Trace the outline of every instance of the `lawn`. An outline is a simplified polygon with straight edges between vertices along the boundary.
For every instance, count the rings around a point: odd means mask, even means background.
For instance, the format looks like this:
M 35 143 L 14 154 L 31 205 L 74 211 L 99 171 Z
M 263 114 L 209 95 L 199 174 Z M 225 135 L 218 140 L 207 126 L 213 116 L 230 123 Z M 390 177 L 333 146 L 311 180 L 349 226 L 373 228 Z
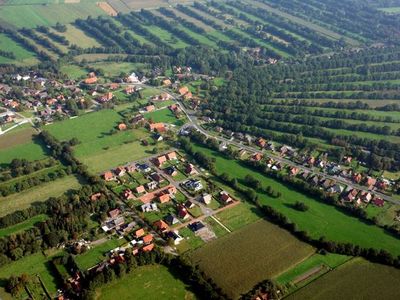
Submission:
M 55 295 L 56 292 L 61 283 L 57 281 L 54 270 L 48 258 L 47 258 L 41 253 L 37 253 L 25 257 L 0 268 L 0 297 L 4 300 L 8 300 L 13 299 L 10 294 L 6 293 L 4 289 L 6 281 L 11 275 L 17 276 L 27 272 L 29 275 L 38 274 L 51 294 Z
M 6 236 L 17 233 L 18 232 L 24 231 L 28 229 L 33 228 L 35 223 L 45 221 L 48 217 L 48 216 L 44 214 L 40 214 L 20 223 L 10 226 L 6 228 L 0 229 L 0 238 Z
M 283 272 L 311 255 L 315 251 L 312 247 L 299 241 L 286 231 L 264 220 L 260 220 L 239 230 L 207 244 L 199 249 L 194 251 L 192 255 L 193 262 L 199 263 L 200 268 L 207 274 L 232 298 L 236 298 L 241 294 L 248 291 L 256 284 L 264 279 L 271 278 Z
M 93 2 L 82 2 L 84 3 L 66 4 L 33 5 L 11 6 L 0 6 L 0 21 L 2 21 L 13 25 L 19 28 L 24 27 L 33 28 L 41 25 L 50 26 L 54 25 L 58 22 L 65 24 L 70 23 L 79 18 L 87 18 L 89 15 L 93 17 L 106 14 Z
M 97 290 L 96 297 L 97 300 L 113 300 L 117 297 L 120 299 L 157 299 L 170 300 L 174 299 L 179 300 L 185 299 L 186 300 L 196 299 L 193 293 L 189 291 L 189 287 L 187 286 L 181 281 L 165 267 L 160 265 L 152 265 L 150 266 L 143 266 L 128 274 L 124 277 L 106 285 Z
M 302 299 L 325 299 L 323 300 L 340 299 L 399 299 L 400 295 L 400 291 L 397 284 L 400 280 L 400 270 L 390 267 L 371 263 L 361 259 L 354 259 L 349 262 L 328 273 L 286 298 L 287 300 Z
M 114 239 L 111 239 L 99 245 L 95 246 L 86 252 L 82 254 L 75 256 L 75 260 L 79 268 L 83 271 L 88 269 L 105 260 L 106 259 L 106 255 L 109 251 L 118 247 L 127 242 L 125 239 L 118 240 Z
M 30 204 L 36 202 L 45 201 L 51 197 L 56 197 L 71 189 L 75 189 L 79 188 L 80 184 L 76 177 L 72 176 L 66 177 L 42 184 L 39 186 L 6 197 L 0 197 L 0 216 L 3 216 L 18 210 L 24 209 L 30 206 Z
M 284 185 L 279 182 L 250 169 L 240 162 L 231 159 L 227 159 L 217 152 L 212 151 L 207 148 L 193 144 L 194 150 L 201 151 L 205 154 L 216 158 L 216 169 L 220 173 L 224 172 L 237 178 L 240 183 L 247 174 L 251 174 L 262 182 L 263 186 L 269 185 L 275 190 L 281 192 L 282 196 L 278 199 L 272 198 L 264 194 L 259 194 L 259 199 L 262 204 L 267 204 L 287 216 L 290 220 L 298 225 L 299 229 L 306 231 L 314 238 L 319 238 L 324 236 L 328 239 L 340 242 L 349 242 L 367 248 L 382 248 L 396 255 L 400 255 L 399 239 L 388 234 L 383 229 L 373 225 L 368 225 L 356 218 L 348 215 L 342 212 L 333 206 L 321 202 L 294 190 L 289 187 Z M 306 212 L 299 212 L 291 207 L 296 201 L 300 201 L 306 204 L 310 209 Z M 235 173 L 231 172 L 235 169 Z M 370 238 L 374 235 L 374 239 Z
M 20 45 L 15 42 L 6 35 L 4 34 L 0 34 L 0 49 L 3 51 L 11 52 L 15 55 L 15 59 L 6 58 L 1 56 L 0 57 L 0 62 L 1 64 L 6 63 L 11 63 L 23 65 L 32 65 L 38 62 L 36 58 L 34 53 L 30 52 Z
M 151 120 L 154 122 L 159 122 L 172 124 L 177 126 L 181 126 L 186 122 L 182 119 L 179 119 L 175 117 L 175 116 L 171 111 L 170 109 L 166 108 L 158 110 L 148 113 L 144 115 L 146 119 Z

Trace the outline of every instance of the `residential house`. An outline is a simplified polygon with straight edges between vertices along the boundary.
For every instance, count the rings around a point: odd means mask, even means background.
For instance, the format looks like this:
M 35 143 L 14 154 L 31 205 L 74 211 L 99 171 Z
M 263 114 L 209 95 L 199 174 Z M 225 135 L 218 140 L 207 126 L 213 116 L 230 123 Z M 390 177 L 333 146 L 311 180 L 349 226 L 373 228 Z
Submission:
M 355 199 L 359 191 L 355 189 L 351 189 L 343 198 L 344 201 L 349 202 L 353 202 Z
M 136 238 L 140 238 L 145 235 L 145 232 L 143 228 L 141 228 L 135 231 L 135 236 Z
M 196 206 L 192 201 L 188 200 L 184 203 L 184 206 L 188 209 L 194 208 Z
M 174 216 L 170 214 L 165 217 L 165 221 L 170 225 L 171 225 L 171 226 L 176 224 L 179 223 L 179 220 Z
M 259 137 L 256 141 L 256 145 L 262 148 L 265 148 L 266 144 L 267 146 L 267 141 L 264 139 L 260 137 L 260 139 Z
M 133 190 L 127 189 L 125 190 L 124 190 L 122 195 L 125 200 L 127 200 L 134 199 L 135 197 L 132 191 Z
M 104 103 L 108 102 L 112 100 L 114 96 L 113 97 L 113 93 L 109 92 L 105 94 L 100 96 L 98 99 L 99 102 Z
M 158 184 L 158 183 L 154 181 L 150 181 L 152 182 L 146 183 L 146 188 L 149 190 L 153 190 L 157 188 Z
M 209 205 L 211 203 L 212 199 L 212 198 L 211 194 L 204 194 L 201 196 L 201 200 L 204 204 Z
M 178 209 L 178 215 L 181 219 L 185 220 L 189 218 L 190 218 L 190 216 L 186 208 L 182 206 L 179 206 Z
M 221 193 L 220 191 L 220 199 L 222 203 L 226 205 L 232 203 L 233 201 L 233 200 L 230 196 L 226 191 L 222 191 Z
M 163 194 L 159 196 L 158 199 L 158 200 L 161 204 L 166 203 L 170 201 L 170 195 L 168 194 Z
M 130 95 L 136 92 L 136 90 L 135 86 L 127 86 L 124 90 L 125 94 Z
M 178 172 L 175 166 L 169 166 L 171 167 L 167 167 L 165 170 L 166 174 L 168 174 L 168 175 L 173 177 L 179 174 L 178 173 Z
M 141 194 L 146 192 L 146 191 L 143 185 L 141 185 L 137 187 L 136 188 L 135 190 L 137 194 Z
M 169 152 L 171 153 L 167 153 L 166 156 L 168 160 L 177 160 L 177 156 L 176 152 Z
M 155 182 L 160 183 L 164 181 L 164 178 L 159 174 L 155 172 L 150 175 L 150 176 Z
M 300 169 L 296 167 L 291 167 L 289 172 L 291 176 L 296 176 L 300 171 Z
M 90 77 L 85 79 L 84 82 L 86 84 L 93 84 L 97 83 L 97 78 L 95 75 L 94 77 Z
M 193 232 L 197 232 L 207 227 L 205 227 L 205 226 L 202 222 L 198 221 L 197 221 L 195 222 L 194 222 L 188 225 L 188 226 Z
M 124 176 L 126 174 L 126 170 L 125 167 L 121 166 L 118 167 L 114 170 L 116 171 L 114 171 L 117 176 L 120 177 Z
M 156 246 L 152 243 L 150 244 L 145 246 L 140 249 L 144 252 L 151 252 L 154 248 Z
M 184 87 L 180 87 L 178 90 L 178 93 L 182 96 L 183 96 L 189 92 L 189 88 L 185 86 L 182 86 Z
M 118 129 L 121 131 L 123 131 L 127 129 L 127 125 L 123 123 L 121 123 L 118 125 Z
M 156 158 L 155 159 L 155 164 L 159 167 L 160 167 L 167 161 L 167 157 L 165 155 L 161 155 L 163 156 L 160 156 Z
M 251 159 L 254 161 L 261 161 L 262 157 L 263 157 L 261 153 L 255 153 L 252 157 Z
M 374 198 L 372 201 L 372 202 L 375 206 L 382 207 L 384 206 L 385 201 L 383 199 L 379 198 Z
M 127 172 L 132 173 L 136 171 L 136 168 L 134 163 L 130 163 L 132 164 L 127 164 L 129 165 L 125 166 L 125 168 Z
M 156 229 L 163 233 L 164 232 L 168 231 L 169 229 L 169 228 L 168 224 L 163 221 L 164 220 L 161 220 L 157 221 L 153 224 Z
M 201 181 L 193 179 L 191 179 L 184 182 L 183 185 L 190 190 L 195 191 L 195 192 L 199 191 L 203 189 L 203 185 L 202 185 Z
M 184 240 L 178 233 L 177 231 L 169 231 L 167 234 L 167 238 L 172 240 L 174 244 L 175 245 L 179 245 L 182 240 Z
M 363 177 L 362 176 L 360 173 L 357 173 L 353 175 L 352 178 L 353 182 L 357 183 L 357 184 L 361 182 Z
M 111 171 L 108 171 L 104 173 L 103 176 L 102 176 L 105 181 L 110 181 L 115 180 L 115 176 L 114 175 Z
M 152 242 L 153 240 L 153 236 L 152 234 L 148 234 L 144 236 L 143 235 L 142 240 L 144 244 L 148 244 Z
M 151 171 L 151 168 L 146 164 L 137 164 L 137 168 L 142 172 L 147 173 Z
M 161 133 L 166 131 L 166 128 L 164 123 L 154 123 L 149 125 L 150 129 L 150 131 L 155 132 Z
M 189 163 L 186 167 L 185 169 L 185 173 L 190 175 L 194 175 L 198 174 L 197 170 L 195 169 L 194 165 Z
M 376 179 L 370 176 L 368 176 L 365 181 L 365 185 L 369 188 L 370 188 L 370 189 L 374 187 L 377 181 Z
M 172 83 L 170 79 L 165 79 L 162 81 L 162 85 L 167 87 L 171 85 Z
M 149 105 L 145 107 L 145 111 L 147 112 L 151 112 L 155 110 L 155 106 L 153 105 Z
M 114 219 L 115 218 L 120 215 L 121 212 L 120 209 L 117 208 L 117 209 L 112 210 L 108 212 L 109 217 Z
M 91 202 L 92 201 L 96 201 L 98 200 L 102 197 L 102 193 L 99 192 L 99 193 L 92 194 L 90 197 Z
M 157 207 L 156 203 L 154 203 L 148 202 L 150 203 L 146 203 L 141 206 L 142 213 L 143 212 L 149 212 L 158 211 L 158 207 Z
M 362 191 L 360 195 L 361 200 L 366 203 L 368 203 L 372 200 L 373 196 L 370 192 Z

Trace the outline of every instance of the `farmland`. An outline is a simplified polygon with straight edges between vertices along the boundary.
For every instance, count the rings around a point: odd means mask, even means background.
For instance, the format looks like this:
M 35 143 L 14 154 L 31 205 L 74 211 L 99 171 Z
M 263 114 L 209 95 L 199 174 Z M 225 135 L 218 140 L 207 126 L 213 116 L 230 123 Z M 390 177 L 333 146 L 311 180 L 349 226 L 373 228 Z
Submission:
M 0 48 L 2 51 L 11 52 L 15 55 L 15 59 L 9 58 L 4 57 L 0 56 L 0 63 L 14 63 L 18 65 L 33 65 L 39 61 L 36 58 L 34 53 L 30 52 L 15 42 L 7 36 L 3 34 L 0 34 Z
M 274 225 L 266 221 L 261 220 L 208 244 L 193 252 L 192 257 L 195 262 L 199 263 L 201 269 L 205 271 L 231 297 L 236 297 L 250 289 L 261 280 L 275 276 L 286 270 L 291 266 L 301 261 L 313 253 L 313 248 L 297 240 L 285 231 Z M 230 263 L 234 260 L 235 264 Z
M 162 299 L 183 299 L 188 300 L 195 299 L 195 297 L 189 290 L 182 281 L 181 281 L 164 266 L 156 265 L 151 266 L 145 266 L 137 268 L 137 269 L 123 278 L 105 286 L 97 290 L 96 299 L 101 300 L 110 300 L 119 297 L 122 299 L 127 299 L 131 298 L 138 299 L 158 299 L 162 296 Z
M 274 199 L 259 192 L 260 202 L 271 206 L 288 217 L 292 222 L 296 223 L 301 230 L 305 230 L 314 238 L 320 238 L 322 235 L 331 240 L 342 242 L 350 242 L 366 248 L 378 246 L 396 255 L 400 254 L 398 247 L 398 239 L 385 232 L 383 229 L 373 225 L 368 225 L 359 221 L 356 217 L 349 216 L 330 205 L 318 201 L 294 190 L 276 181 L 246 167 L 239 162 L 225 158 L 220 154 L 203 147 L 195 146 L 196 151 L 200 151 L 211 157 L 216 158 L 216 168 L 220 174 L 224 172 L 236 177 L 240 182 L 248 173 L 261 181 L 264 186 L 269 185 L 275 190 L 280 191 L 282 195 L 280 199 Z M 300 212 L 293 209 L 291 205 L 297 201 L 301 201 L 307 204 L 311 208 L 306 212 Z M 375 237 L 373 241 L 369 238 L 372 234 Z M 235 174 L 232 174 L 230 170 L 235 170 Z
M 306 286 L 285 299 L 347 299 L 345 298 L 363 299 L 367 298 L 396 299 L 400 296 L 396 284 L 400 278 L 400 271 L 391 267 L 370 263 L 360 259 L 354 259 Z
M 55 197 L 59 196 L 70 189 L 76 189 L 80 186 L 79 181 L 72 175 L 67 177 L 43 184 L 39 186 L 5 197 L 0 197 L 0 217 L 18 210 L 21 210 L 29 207 L 32 203 L 40 201 L 44 201 L 51 197 Z

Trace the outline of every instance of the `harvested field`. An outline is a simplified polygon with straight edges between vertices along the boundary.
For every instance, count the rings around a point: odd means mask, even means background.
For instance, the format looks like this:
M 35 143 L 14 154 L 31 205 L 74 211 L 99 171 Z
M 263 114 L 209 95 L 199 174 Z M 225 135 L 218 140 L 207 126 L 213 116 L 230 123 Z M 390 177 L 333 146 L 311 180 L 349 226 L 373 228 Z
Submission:
M 193 252 L 192 257 L 193 261 L 199 264 L 200 268 L 216 282 L 230 297 L 235 298 L 252 288 L 255 284 L 267 278 L 271 278 L 287 270 L 293 265 L 298 263 L 306 258 L 315 251 L 312 247 L 299 241 L 288 233 L 277 226 L 263 220 L 260 220 L 239 230 L 208 244 Z
M 118 13 L 109 3 L 105 2 L 98 2 L 97 4 L 99 8 L 101 8 L 104 12 L 110 16 L 116 16 Z

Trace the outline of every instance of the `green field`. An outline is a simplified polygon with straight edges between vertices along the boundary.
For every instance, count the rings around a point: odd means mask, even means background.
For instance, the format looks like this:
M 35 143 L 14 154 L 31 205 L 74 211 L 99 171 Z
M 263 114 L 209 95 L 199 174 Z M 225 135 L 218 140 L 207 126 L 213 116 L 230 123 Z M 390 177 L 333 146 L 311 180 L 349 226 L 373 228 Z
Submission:
M 399 14 L 400 12 L 400 7 L 387 7 L 385 8 L 379 8 L 379 10 L 380 10 L 387 13 L 394 14 Z
M 171 124 L 178 126 L 182 126 L 185 122 L 183 119 L 179 119 L 175 117 L 174 113 L 172 113 L 170 109 L 166 108 L 162 109 L 151 112 L 144 115 L 146 119 L 150 120 L 150 119 L 154 122 L 159 122 Z
M 192 258 L 194 262 L 199 263 L 200 268 L 208 275 L 232 298 L 237 298 L 240 294 L 249 290 L 256 284 L 264 279 L 271 278 L 285 271 L 293 265 L 298 263 L 311 255 L 315 251 L 312 247 L 301 242 L 292 236 L 286 231 L 264 220 L 260 220 L 237 231 L 222 237 L 201 247 L 192 253 Z
M 75 256 L 75 260 L 79 268 L 83 271 L 88 269 L 101 262 L 106 259 L 105 253 L 106 254 L 111 250 L 116 248 L 120 246 L 124 243 L 126 243 L 125 239 L 121 240 L 111 239 L 99 245 L 95 246 L 86 252 L 82 254 Z
M 215 217 L 228 228 L 233 231 L 237 230 L 260 219 L 259 212 L 257 208 L 245 202 L 236 205 L 236 206 L 218 213 Z
M 62 34 L 70 43 L 71 44 L 80 45 L 78 46 L 84 48 L 97 47 L 101 45 L 93 38 L 88 36 L 81 30 L 71 24 L 67 24 L 66 26 L 67 28 L 66 32 L 62 33 Z
M 91 63 L 90 66 L 91 67 L 98 69 L 102 69 L 103 70 L 106 77 L 112 77 L 119 76 L 121 73 L 130 74 L 133 72 L 137 72 L 139 70 L 141 71 L 146 70 L 150 67 L 149 66 L 143 63 L 118 62 L 108 62 L 104 61 L 106 62 L 101 62 Z
M 15 59 L 12 59 L 0 56 L 0 64 L 12 63 L 20 65 L 32 65 L 38 62 L 36 58 L 34 53 L 30 52 L 15 42 L 6 35 L 4 34 L 0 34 L 0 50 L 4 51 L 11 52 L 15 55 Z
M 9 300 L 13 299 L 10 294 L 6 293 L 4 289 L 7 279 L 12 275 L 18 276 L 24 273 L 27 273 L 31 275 L 38 274 L 43 281 L 46 287 L 51 294 L 55 295 L 60 282 L 57 281 L 55 274 L 51 264 L 48 259 L 40 253 L 38 253 L 31 255 L 27 256 L 15 262 L 13 262 L 1 268 L 0 269 L 0 297 L 4 300 Z
M 31 5 L 13 6 L 0 6 L 0 22 L 4 22 L 12 25 L 16 27 L 28 27 L 33 28 L 41 25 L 50 26 L 54 25 L 58 22 L 66 24 L 66 23 L 70 23 L 79 18 L 87 18 L 89 15 L 93 17 L 106 14 L 100 8 L 96 6 L 95 2 L 82 2 L 84 3 L 68 4 Z
M 33 228 L 35 223 L 44 221 L 48 218 L 47 215 L 42 214 L 33 217 L 25 221 L 6 228 L 0 229 L 0 238 L 6 236 L 20 232 L 28 229 Z
M 65 65 L 61 66 L 60 71 L 68 76 L 68 78 L 76 80 L 80 79 L 85 78 L 88 72 L 83 68 L 79 66 L 72 64 L 67 64 L 69 65 Z
M 400 291 L 398 287 L 398 283 L 400 279 L 400 270 L 394 268 L 368 262 L 361 259 L 354 259 L 349 262 L 328 273 L 317 280 L 313 282 L 286 298 L 290 300 L 299 299 L 322 299 L 326 300 L 341 299 L 399 299 L 400 295 Z
M 97 290 L 96 299 L 101 300 L 113 300 L 117 297 L 120 299 L 157 299 L 170 300 L 174 299 L 179 300 L 189 300 L 196 299 L 193 293 L 189 291 L 189 288 L 165 267 L 160 265 L 153 265 L 151 266 L 143 266 L 138 268 L 124 277 L 104 286 L 100 289 Z
M 76 177 L 72 176 L 66 177 L 42 184 L 39 186 L 5 197 L 0 197 L 0 216 L 4 216 L 17 210 L 25 209 L 31 205 L 29 204 L 40 201 L 44 201 L 51 197 L 56 197 L 71 189 L 75 189 L 79 188 L 80 184 Z
M 371 248 L 384 249 L 395 255 L 400 255 L 399 243 L 399 239 L 388 234 L 381 228 L 373 225 L 368 225 L 362 222 L 357 218 L 344 214 L 336 208 L 332 206 L 318 201 L 294 190 L 270 178 L 252 170 L 237 161 L 225 158 L 219 153 L 197 145 L 193 145 L 195 150 L 200 151 L 208 155 L 216 158 L 216 170 L 220 173 L 226 173 L 236 177 L 240 182 L 247 174 L 251 174 L 262 182 L 264 186 L 270 185 L 274 190 L 281 192 L 282 196 L 278 199 L 272 198 L 264 194 L 259 194 L 260 202 L 271 206 L 288 217 L 290 220 L 298 225 L 299 229 L 304 230 L 310 234 L 313 238 L 319 238 L 324 236 L 328 239 L 340 242 L 350 242 L 366 248 Z M 306 212 L 299 212 L 291 207 L 297 201 L 304 202 L 310 209 Z M 235 170 L 234 175 L 231 170 Z M 374 239 L 370 238 L 374 235 Z

